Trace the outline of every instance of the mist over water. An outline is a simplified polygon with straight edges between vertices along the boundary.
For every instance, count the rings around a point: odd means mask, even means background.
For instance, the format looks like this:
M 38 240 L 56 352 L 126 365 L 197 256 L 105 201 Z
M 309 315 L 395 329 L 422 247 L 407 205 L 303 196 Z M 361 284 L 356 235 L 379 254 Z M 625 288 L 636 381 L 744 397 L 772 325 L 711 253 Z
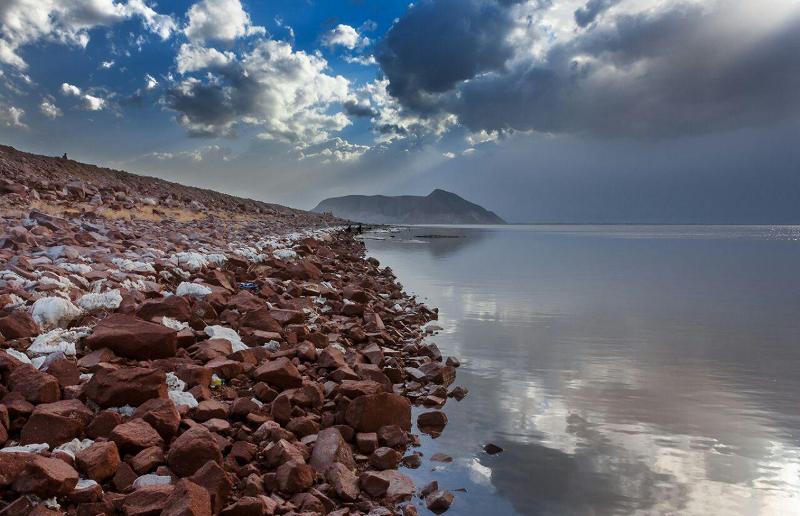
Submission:
M 420 486 L 434 478 L 445 489 L 461 489 L 450 512 L 458 514 L 800 514 L 800 410 L 800 227 L 776 226 L 499 226 L 414 228 L 366 239 L 370 254 L 392 268 L 406 288 L 440 310 L 441 333 L 431 338 L 445 353 L 462 359 L 456 382 L 471 389 L 464 401 L 449 400 L 445 408 L 450 422 L 439 439 L 422 438 L 423 467 L 407 471 Z M 505 452 L 489 457 L 480 447 L 488 441 L 502 446 Z M 450 464 L 427 460 L 438 451 L 454 457 Z M 419 238 L 435 233 L 459 238 Z

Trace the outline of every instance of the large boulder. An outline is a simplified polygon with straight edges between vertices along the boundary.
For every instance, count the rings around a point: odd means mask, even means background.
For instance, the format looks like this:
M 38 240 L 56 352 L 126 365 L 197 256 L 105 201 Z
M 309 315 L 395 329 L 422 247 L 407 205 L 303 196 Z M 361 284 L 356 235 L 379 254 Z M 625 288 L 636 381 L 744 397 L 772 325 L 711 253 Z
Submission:
M 130 358 L 144 360 L 171 357 L 175 355 L 177 347 L 177 332 L 163 325 L 150 322 L 126 314 L 115 314 L 103 320 L 95 327 L 93 332 L 85 341 L 87 346 L 92 349 L 109 348 L 118 355 Z
M 154 398 L 167 398 L 166 376 L 164 372 L 154 369 L 135 367 L 127 367 L 114 370 L 100 369 L 87 384 L 84 391 L 87 398 L 103 408 L 125 406 L 125 405 L 138 406 L 147 401 Z
M 345 416 L 347 423 L 359 432 L 375 432 L 383 426 L 396 425 L 409 432 L 411 426 L 411 404 L 405 397 L 391 393 L 379 393 L 377 394 L 360 396 L 351 401 L 346 411 Z

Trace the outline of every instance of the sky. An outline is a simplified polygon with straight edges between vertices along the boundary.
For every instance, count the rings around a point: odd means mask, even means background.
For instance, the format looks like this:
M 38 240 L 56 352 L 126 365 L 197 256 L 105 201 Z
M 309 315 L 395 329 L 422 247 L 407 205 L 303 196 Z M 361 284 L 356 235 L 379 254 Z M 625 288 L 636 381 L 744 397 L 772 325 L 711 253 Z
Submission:
M 457 193 L 513 222 L 682 223 L 800 223 L 800 3 L 796 0 L 457 0 L 174 0 L 0 0 L 0 142 L 28 151 L 71 158 L 309 210 L 328 196 L 352 194 L 425 194 L 439 187 Z

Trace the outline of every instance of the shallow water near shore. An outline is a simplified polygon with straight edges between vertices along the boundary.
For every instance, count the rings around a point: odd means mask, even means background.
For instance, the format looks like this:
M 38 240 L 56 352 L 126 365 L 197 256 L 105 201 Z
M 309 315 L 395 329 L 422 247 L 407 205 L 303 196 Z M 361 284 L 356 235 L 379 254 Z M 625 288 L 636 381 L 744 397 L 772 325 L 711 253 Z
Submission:
M 419 487 L 435 478 L 443 489 L 458 490 L 450 514 L 800 514 L 800 226 L 528 226 L 444 227 L 411 227 L 392 234 L 365 235 L 369 254 L 392 268 L 406 289 L 440 311 L 441 332 L 429 340 L 463 361 L 456 382 L 469 388 L 469 394 L 461 403 L 450 399 L 444 409 L 450 420 L 441 438 L 422 437 L 423 467 L 408 471 Z M 453 463 L 431 462 L 429 457 L 438 451 L 453 456 Z M 490 457 L 480 447 L 490 441 L 505 451 Z

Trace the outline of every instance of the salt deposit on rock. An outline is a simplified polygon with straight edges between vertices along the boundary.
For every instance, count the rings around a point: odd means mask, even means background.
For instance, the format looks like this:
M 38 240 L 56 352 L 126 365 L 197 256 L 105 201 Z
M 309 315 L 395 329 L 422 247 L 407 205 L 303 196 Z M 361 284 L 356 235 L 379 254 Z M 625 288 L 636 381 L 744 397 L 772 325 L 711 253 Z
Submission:
M 297 254 L 294 250 L 290 249 L 278 249 L 273 252 L 273 255 L 277 258 L 283 260 L 287 260 L 296 258 Z
M 119 308 L 122 301 L 122 297 L 119 289 L 114 289 L 103 293 L 92 293 L 86 294 L 79 299 L 77 303 L 80 308 L 89 312 L 101 310 L 113 310 Z
M 36 443 L 34 444 L 30 444 L 14 446 L 7 447 L 0 449 L 0 452 L 5 453 L 31 453 L 38 454 L 42 452 L 50 449 L 49 445 L 42 443 Z
M 197 271 L 205 267 L 209 264 L 209 261 L 205 255 L 197 252 L 180 252 L 173 255 L 169 260 L 177 265 L 177 266 L 185 268 L 191 271 Z
M 35 322 L 44 330 L 48 330 L 58 327 L 64 327 L 74 319 L 81 315 L 82 311 L 69 300 L 59 297 L 45 297 L 37 300 L 33 305 L 31 314 Z
M 7 310 L 12 310 L 24 307 L 26 303 L 25 300 L 16 295 L 16 294 L 11 293 L 8 298 L 8 302 L 4 306 L 0 307 Z
M 137 489 L 150 486 L 156 486 L 167 485 L 171 484 L 172 480 L 170 476 L 161 475 L 153 474 L 146 474 L 139 477 L 134 481 L 132 485 L 134 490 Z
M 68 442 L 58 446 L 53 450 L 54 452 L 59 451 L 66 453 L 74 458 L 77 453 L 91 446 L 95 442 L 90 439 L 85 439 L 81 440 L 76 438 Z
M 210 338 L 219 338 L 227 340 L 231 343 L 232 352 L 248 349 L 248 346 L 242 342 L 241 338 L 235 330 L 218 325 L 211 326 L 206 326 L 204 331 Z
M 191 296 L 201 298 L 206 296 L 212 293 L 211 289 L 203 285 L 187 282 L 182 282 L 178 287 L 175 294 L 179 296 Z
M 83 274 L 88 274 L 93 270 L 91 266 L 84 264 L 70 263 L 66 262 L 55 264 L 60 268 L 72 273 Z
M 30 358 L 24 353 L 12 348 L 10 348 L 5 350 L 8 354 L 19 360 L 24 363 L 30 364 L 31 362 Z
M 119 257 L 111 259 L 112 263 L 122 271 L 128 272 L 145 273 L 154 273 L 156 272 L 154 268 L 151 264 L 145 262 L 132 260 L 124 258 L 117 258 Z
M 164 316 L 161 321 L 163 325 L 173 330 L 180 331 L 189 327 L 188 323 L 178 321 L 175 319 L 165 316 Z
M 31 345 L 27 350 L 28 355 L 47 355 L 59 352 L 69 356 L 75 356 L 76 352 L 76 343 L 82 338 L 91 334 L 91 328 L 87 327 L 80 327 L 67 330 L 61 328 L 57 328 L 36 337 Z

